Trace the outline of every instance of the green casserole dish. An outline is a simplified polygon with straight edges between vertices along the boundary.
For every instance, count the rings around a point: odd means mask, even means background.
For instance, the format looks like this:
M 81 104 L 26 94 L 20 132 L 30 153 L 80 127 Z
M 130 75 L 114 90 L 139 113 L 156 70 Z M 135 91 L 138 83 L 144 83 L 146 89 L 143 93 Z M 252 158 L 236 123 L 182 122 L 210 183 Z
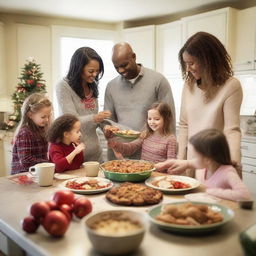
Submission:
M 155 169 L 154 164 L 150 162 L 142 160 L 113 160 L 104 163 L 100 165 L 100 168 L 103 172 L 106 178 L 112 180 L 112 181 L 123 182 L 127 182 L 125 181 L 132 182 L 141 182 L 147 179 Z M 128 165 L 131 172 L 122 172 L 122 164 Z M 138 167 L 142 169 L 144 164 L 146 168 L 147 166 L 148 168 L 147 169 L 136 172 L 136 170 L 132 168 L 134 167 L 132 166 Z M 114 168 L 111 167 L 113 164 Z

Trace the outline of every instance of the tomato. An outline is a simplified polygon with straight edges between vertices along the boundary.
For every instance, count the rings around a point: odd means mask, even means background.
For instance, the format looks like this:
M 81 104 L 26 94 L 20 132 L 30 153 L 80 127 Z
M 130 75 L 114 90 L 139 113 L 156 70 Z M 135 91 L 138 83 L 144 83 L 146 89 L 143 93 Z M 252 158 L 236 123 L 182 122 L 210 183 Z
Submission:
M 44 218 L 50 210 L 50 208 L 46 202 L 37 202 L 35 203 L 31 206 L 30 211 L 31 214 L 37 221 L 42 222 Z
M 28 233 L 32 233 L 36 232 L 36 231 L 38 228 L 40 224 L 39 223 L 33 216 L 27 216 L 29 217 L 25 217 L 22 222 L 22 226 L 23 230 L 27 232 Z
M 67 230 L 68 226 L 69 226 L 69 222 L 65 214 L 60 211 L 56 210 L 52 210 L 54 211 L 50 211 L 46 216 L 43 222 L 43 226 L 46 231 L 51 235 L 57 237 L 63 236 Z
M 85 216 L 91 212 L 92 210 L 92 206 L 91 201 L 84 197 L 79 197 L 81 198 L 76 199 L 74 204 L 74 208 L 73 211 L 75 216 L 79 218 L 81 218 Z
M 72 205 L 74 202 L 75 197 L 73 192 L 68 190 L 60 190 L 62 191 L 58 191 L 53 195 L 53 199 L 57 204 L 59 206 L 63 204 L 65 204 Z

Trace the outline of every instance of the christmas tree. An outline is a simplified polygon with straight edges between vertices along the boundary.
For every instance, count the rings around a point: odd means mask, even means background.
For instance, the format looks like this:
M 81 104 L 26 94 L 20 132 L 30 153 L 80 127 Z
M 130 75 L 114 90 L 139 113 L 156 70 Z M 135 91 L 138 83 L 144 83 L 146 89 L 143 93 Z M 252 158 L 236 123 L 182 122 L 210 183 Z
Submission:
M 40 70 L 40 65 L 36 63 L 35 59 L 33 57 L 29 57 L 26 61 L 26 62 L 23 68 L 22 67 L 21 76 L 17 79 L 19 79 L 19 82 L 14 93 L 12 95 L 12 100 L 14 104 L 14 113 L 12 113 L 9 117 L 9 118 L 5 123 L 4 129 L 8 130 L 12 129 L 17 125 L 21 118 L 21 107 L 26 97 L 35 92 L 44 93 L 46 92 L 45 87 L 45 83 L 44 85 L 45 80 L 42 79 L 43 74 Z

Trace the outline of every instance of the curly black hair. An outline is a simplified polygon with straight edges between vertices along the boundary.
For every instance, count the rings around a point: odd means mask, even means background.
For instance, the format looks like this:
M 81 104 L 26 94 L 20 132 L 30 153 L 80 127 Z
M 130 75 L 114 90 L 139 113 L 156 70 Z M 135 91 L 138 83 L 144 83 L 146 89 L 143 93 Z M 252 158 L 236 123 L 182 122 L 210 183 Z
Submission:
M 66 132 L 71 131 L 75 123 L 80 120 L 74 115 L 70 114 L 64 114 L 56 119 L 53 123 L 48 131 L 47 136 L 47 140 L 52 143 L 57 143 L 62 141 L 64 137 L 64 132 Z

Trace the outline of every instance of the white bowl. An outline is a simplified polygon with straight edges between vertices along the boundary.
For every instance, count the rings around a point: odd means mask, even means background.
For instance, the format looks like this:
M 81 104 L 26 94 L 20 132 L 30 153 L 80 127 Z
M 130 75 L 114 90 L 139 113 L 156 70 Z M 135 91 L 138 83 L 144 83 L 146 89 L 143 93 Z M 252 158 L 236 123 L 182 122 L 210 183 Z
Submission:
M 145 231 L 146 225 L 146 217 L 144 213 L 137 212 L 129 210 L 110 210 L 108 211 L 104 211 L 93 214 L 88 215 L 82 223 L 85 228 L 89 238 L 95 250 L 101 253 L 108 255 L 121 255 L 129 253 L 136 250 L 140 245 L 143 239 Z M 90 226 L 97 221 L 102 219 L 102 216 L 109 213 L 120 214 L 123 216 L 127 217 L 133 221 L 138 221 L 142 227 L 134 231 L 128 232 L 124 234 L 103 234 L 91 228 Z

